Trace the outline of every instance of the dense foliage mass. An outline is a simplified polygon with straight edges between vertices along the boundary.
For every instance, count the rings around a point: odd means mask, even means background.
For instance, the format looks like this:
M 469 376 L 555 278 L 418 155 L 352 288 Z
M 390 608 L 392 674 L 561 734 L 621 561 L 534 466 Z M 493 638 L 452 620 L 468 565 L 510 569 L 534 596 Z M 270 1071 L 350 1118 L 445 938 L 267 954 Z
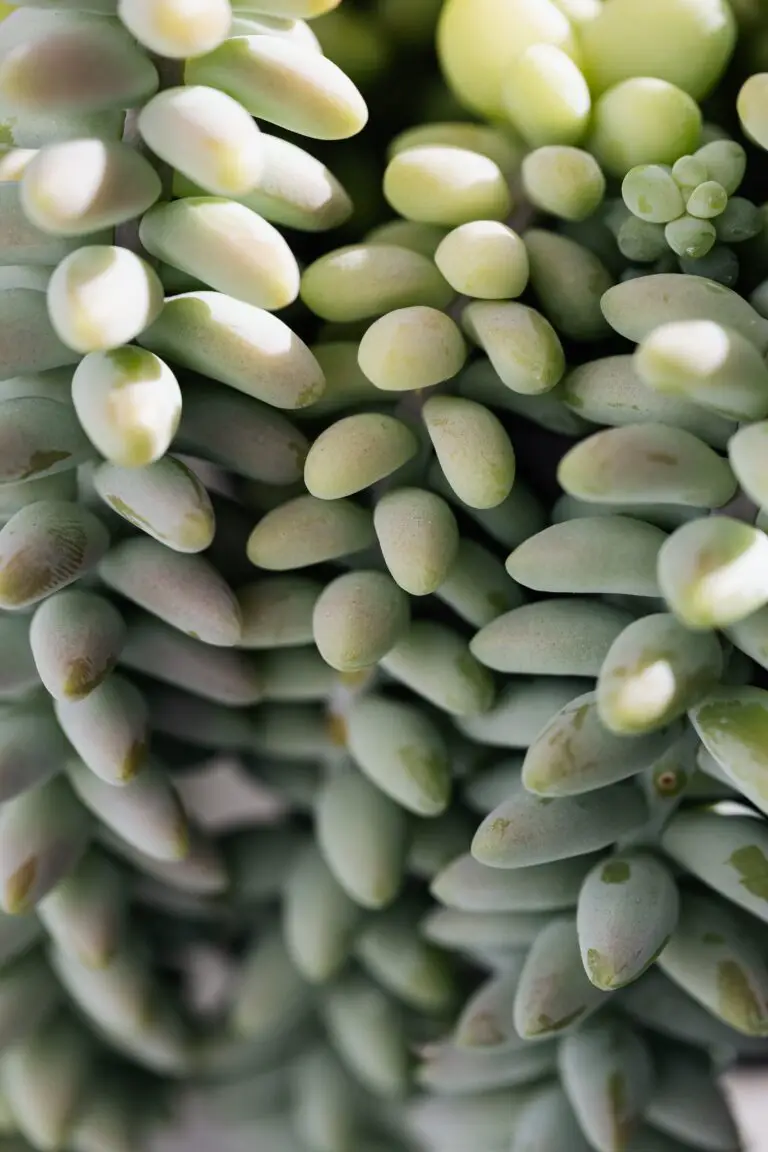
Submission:
M 741 1140 L 717 1078 L 733 1061 L 768 1058 L 768 688 L 768 12 L 758 0 L 259 0 L 35 0 L 0 7 L 0 1152 L 138 1152 L 192 1103 L 260 1152 L 735 1152 Z M 210 764 L 225 755 L 260 793 L 264 816 L 221 827 L 194 798 Z M 193 978 L 202 963 L 216 972 L 212 991 Z

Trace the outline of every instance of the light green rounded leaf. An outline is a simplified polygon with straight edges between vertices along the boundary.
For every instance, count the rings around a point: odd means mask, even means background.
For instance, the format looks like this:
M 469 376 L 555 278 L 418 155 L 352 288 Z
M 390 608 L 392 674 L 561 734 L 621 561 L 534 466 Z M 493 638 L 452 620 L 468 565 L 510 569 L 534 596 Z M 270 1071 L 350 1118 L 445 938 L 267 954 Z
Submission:
M 508 299 L 520 296 L 526 288 L 529 275 L 529 262 L 526 245 L 517 233 L 502 223 L 491 220 L 478 220 L 461 225 L 442 237 L 433 253 L 437 266 L 457 293 L 480 299 Z M 428 225 L 410 225 L 414 227 L 431 227 Z
M 427 1046 L 416 1074 L 416 1081 L 421 1087 L 439 1095 L 462 1096 L 503 1088 L 508 1089 L 536 1082 L 554 1071 L 556 1064 L 555 1045 L 540 1044 L 502 1054 L 463 1051 L 449 1041 Z M 520 1125 L 516 1125 L 515 1132 L 519 1133 Z
M 409 1057 L 403 1017 L 391 1000 L 372 982 L 360 975 L 352 975 L 333 986 L 323 1000 L 321 1012 L 330 1040 L 341 1059 L 359 1083 L 380 1098 L 389 1099 L 401 1097 L 407 1089 L 409 1077 Z
M 528 749 L 545 725 L 568 703 L 591 688 L 591 681 L 583 679 L 550 677 L 516 678 L 501 691 L 493 707 L 481 714 L 462 717 L 457 720 L 457 725 L 463 734 L 478 744 L 509 749 Z
M 97 1073 L 96 1046 L 93 1038 L 82 1024 L 67 1012 L 61 1011 L 41 1028 L 32 1032 L 7 1052 L 0 1075 L 0 1084 L 22 1135 L 35 1147 L 49 1149 L 61 1147 L 67 1142 L 77 1115 L 77 1110 L 89 1079 Z
M 185 83 L 207 85 L 224 92 L 241 103 L 250 114 L 304 136 L 322 140 L 339 140 L 354 136 L 362 130 L 369 118 L 365 102 L 355 86 L 339 67 L 321 53 L 297 44 L 289 38 L 257 35 L 231 37 L 211 52 L 188 61 L 185 70 Z
M 311 642 L 313 638 L 313 621 L 314 609 L 322 589 L 321 583 L 307 577 L 283 575 L 261 579 L 238 589 L 237 596 L 243 619 L 242 635 L 238 646 L 249 649 L 264 649 L 297 646 Z
M 758 423 L 746 424 L 739 429 L 728 444 L 728 453 L 730 464 L 744 492 L 758 504 L 764 507 L 768 506 L 768 470 L 766 464 L 768 444 L 768 420 Z
M 428 469 L 428 480 L 430 487 L 455 505 L 480 527 L 487 536 L 508 549 L 516 546 L 545 527 L 548 517 L 542 501 L 517 477 L 513 488 L 505 500 L 495 508 L 485 509 L 476 509 L 463 502 L 448 482 L 436 458 Z
M 107 463 L 100 465 L 93 474 L 94 487 L 106 504 L 130 523 L 165 545 L 179 552 L 202 552 L 212 543 L 215 531 L 215 515 L 206 489 L 194 473 L 185 464 L 171 456 L 166 457 L 141 469 L 127 468 Z
M 264 701 L 301 701 L 324 700 L 330 697 L 338 679 L 333 670 L 323 658 L 314 645 L 300 648 L 288 648 L 266 653 L 258 660 L 257 667 L 261 677 Z
M 72 398 L 79 421 L 92 444 L 113 464 L 131 468 L 143 467 L 162 457 L 169 447 L 178 429 L 182 408 L 181 390 L 173 372 L 159 357 L 141 348 L 129 346 L 108 351 L 89 353 L 79 364 L 72 381 Z
M 502 424 L 490 410 L 473 401 L 458 397 L 434 396 L 427 400 L 423 408 L 423 417 L 440 465 L 450 485 L 463 502 L 475 508 L 493 508 L 502 503 L 511 491 L 515 476 L 515 460 L 514 449 Z
M 679 911 L 679 899 L 676 885 L 668 868 L 652 855 L 630 853 L 607 858 L 596 864 L 585 880 L 578 899 L 577 922 L 581 959 L 584 970 L 593 984 L 604 991 L 616 990 L 636 980 L 657 957 L 676 927 Z
M 83 699 L 64 699 L 56 701 L 56 715 L 62 730 L 82 761 L 103 780 L 112 785 L 126 784 L 145 767 L 149 739 L 147 706 L 142 695 L 134 685 L 119 675 L 112 674 Z
M 0 401 L 0 481 L 4 484 L 33 480 L 61 473 L 77 467 L 95 455 L 92 448 L 67 400 L 66 392 L 61 393 L 62 402 L 36 396 L 12 398 Z
M 292 142 L 266 133 L 253 132 L 254 120 L 231 110 L 238 105 L 221 93 L 214 96 L 223 98 L 227 104 L 227 112 L 237 119 L 231 145 L 235 159 L 243 148 L 246 162 L 241 167 L 219 172 L 216 177 L 239 178 L 240 188 L 247 184 L 251 189 L 236 191 L 231 186 L 222 188 L 220 194 L 230 195 L 272 223 L 309 232 L 321 232 L 344 223 L 352 213 L 352 200 L 332 172 L 319 160 Z M 192 181 L 214 176 L 204 152 L 195 157 L 201 171 L 190 180 L 177 169 L 174 174 L 173 189 L 176 196 L 202 196 L 206 190 Z M 172 134 L 164 135 L 164 140 L 171 141 Z M 216 190 L 208 178 L 211 192 Z
M 719 898 L 690 893 L 683 898 L 679 924 L 659 959 L 663 972 L 719 1019 L 746 1036 L 768 1036 L 768 972 L 759 935 L 752 931 L 749 923 Z
M 242 203 L 215 197 L 188 197 L 158 205 L 142 216 L 140 227 L 140 240 L 147 251 L 214 289 L 261 308 L 276 311 L 292 304 L 299 294 L 300 270 L 291 249 L 275 227 Z
M 462 323 L 469 336 L 483 349 L 503 384 L 513 391 L 528 395 L 537 395 L 548 392 L 556 386 L 565 372 L 565 357 L 558 335 L 548 320 L 533 308 L 514 302 L 492 302 L 476 301 L 469 304 L 462 313 Z
M 379 909 L 392 903 L 402 886 L 407 846 L 407 819 L 404 811 L 355 769 L 339 773 L 327 782 L 318 797 L 316 809 L 316 832 L 319 847 L 334 877 L 354 901 L 364 908 Z
M 659 528 L 629 516 L 607 515 L 566 520 L 546 528 L 519 545 L 506 561 L 508 573 L 522 585 L 539 591 L 589 594 L 606 593 L 635 596 L 658 597 L 659 593 L 656 571 L 659 552 L 668 537 Z
M 744 298 L 726 286 L 699 276 L 674 273 L 661 273 L 625 281 L 609 289 L 603 298 L 602 307 L 607 320 L 616 332 L 634 342 L 640 342 L 661 325 L 673 322 L 709 320 L 733 329 L 751 341 L 761 351 L 768 349 L 768 322 L 757 313 Z
M 463 637 L 442 624 L 425 620 L 413 622 L 407 633 L 381 661 L 381 666 L 386 673 L 435 706 L 455 716 L 466 717 L 485 712 L 492 706 L 495 688 L 492 676 L 472 655 Z
M 417 919 L 408 908 L 396 907 L 369 922 L 357 939 L 356 955 L 371 977 L 409 1008 L 429 1015 L 442 1014 L 454 1007 L 457 992 L 452 971 L 441 951 L 424 942 L 419 935 Z
M 451 317 L 433 307 L 417 305 L 391 311 L 374 322 L 363 335 L 358 352 L 358 362 L 365 376 L 381 391 L 401 392 L 431 387 L 452 378 L 462 369 L 467 355 L 467 349 L 462 333 Z
M 399 586 L 412 595 L 423 596 L 435 591 L 444 581 L 455 559 L 459 542 L 458 527 L 454 516 L 446 502 L 439 496 L 424 489 L 401 488 L 388 493 L 378 501 L 374 513 L 374 528 L 388 569 Z
M 521 788 L 483 820 L 472 842 L 472 855 L 479 863 L 495 868 L 517 868 L 547 863 L 587 854 L 608 846 L 646 821 L 648 816 L 646 804 L 640 792 L 631 783 L 622 783 L 581 795 L 552 798 L 535 796 Z
M 611 274 L 597 255 L 571 238 L 541 229 L 528 229 L 524 236 L 530 264 L 530 281 L 544 313 L 559 332 L 574 340 L 581 341 L 597 340 L 610 335 L 610 329 L 600 307 L 601 298 L 614 282 Z
M 571 597 L 546 600 L 519 607 L 496 618 L 477 633 L 470 644 L 470 650 L 484 665 L 497 671 L 519 675 L 547 675 L 583 677 L 597 676 L 613 642 L 633 620 L 629 613 L 610 605 L 582 598 Z
M 362 914 L 359 904 L 351 899 L 333 876 L 315 844 L 307 847 L 295 861 L 288 875 L 283 892 L 283 929 L 286 946 L 292 961 L 304 979 L 313 984 L 325 983 L 341 970 L 349 957 Z
M 91 592 L 69 589 L 51 596 L 35 611 L 29 631 L 29 639 L 38 673 L 48 692 L 57 700 L 81 700 L 97 688 L 114 667 L 125 641 L 126 625 L 118 610 L 107 600 Z
M 57 776 L 38 787 L 5 803 L 0 814 L 0 904 L 6 913 L 21 914 L 29 911 L 72 870 L 86 849 L 93 830 L 93 822 L 63 777 Z
M 339 558 L 364 549 L 371 545 L 375 538 L 372 518 L 369 512 L 347 500 L 325 501 L 310 495 L 304 495 L 288 501 L 269 512 L 260 520 L 249 537 L 247 548 L 248 559 L 256 566 L 274 571 L 286 571 L 310 566 Z
M 523 160 L 522 169 L 523 185 L 528 198 L 539 209 L 562 220 L 581 221 L 592 215 L 599 207 L 605 195 L 606 181 L 600 165 L 593 155 L 583 149 L 559 143 L 534 148 Z
M 275 927 L 268 925 L 247 951 L 236 982 L 232 1008 L 232 1022 L 237 1033 L 248 1040 L 273 1043 L 305 1020 L 311 1011 L 312 988 L 303 979 L 292 963 L 281 935 Z
M 472 540 L 460 540 L 458 552 L 446 578 L 436 591 L 437 597 L 447 605 L 463 620 L 474 627 L 482 629 L 501 615 L 521 606 L 524 596 L 522 589 L 507 573 L 502 562 L 494 554 Z
M 260 129 L 241 104 L 216 86 L 200 85 L 190 78 L 183 87 L 168 87 L 145 104 L 138 117 L 138 128 L 142 138 L 154 154 L 177 172 L 173 190 L 180 195 L 190 194 L 183 183 L 176 189 L 177 177 L 198 183 L 193 195 L 205 191 L 221 196 L 244 196 L 257 186 L 265 174 L 265 157 Z
M 28 703 L 21 702 L 0 708 L 0 802 L 4 802 L 43 783 L 60 770 L 68 754 L 69 750 L 47 700 L 32 700 Z
M 500 970 L 484 980 L 475 991 L 471 993 L 459 1016 L 452 1039 L 459 1050 L 467 1050 L 470 1056 L 481 1055 L 496 1056 L 517 1053 L 527 1047 L 527 1040 L 517 1034 L 514 1024 L 514 1003 L 518 985 L 527 955 L 527 948 L 510 952 L 504 965 Z
M 193 455 L 202 457 L 242 477 L 275 487 L 292 484 L 301 479 L 309 444 L 304 434 L 293 426 L 286 417 L 269 405 L 234 390 L 198 380 L 185 382 L 183 410 L 178 432 L 178 444 Z
M 640 1124 L 653 1091 L 655 1072 L 650 1052 L 638 1033 L 628 1024 L 619 1019 L 605 1018 L 589 1023 L 578 1032 L 565 1038 L 559 1049 L 559 1068 L 563 1086 L 580 1124 L 592 1147 L 601 1152 L 623 1152 Z
M 112 549 L 100 564 L 99 575 L 108 586 L 147 611 L 196 639 L 215 646 L 232 646 L 238 642 L 241 632 L 241 620 L 239 607 L 232 591 L 210 562 L 201 556 L 174 552 L 152 538 L 134 537 L 122 542 Z
M 689 432 L 657 423 L 645 423 L 616 428 L 597 433 L 570 450 L 559 464 L 558 477 L 561 485 L 568 494 L 587 500 L 609 502 L 686 504 L 715 508 L 727 503 L 735 494 L 737 482 L 728 464 L 707 445 Z
M 323 372 L 307 346 L 280 318 L 254 305 L 219 292 L 195 291 L 176 296 L 167 301 L 156 322 L 141 335 L 141 344 L 155 353 L 280 409 L 298 409 L 311 404 L 321 396 L 326 385 Z
M 293 1072 L 292 1081 L 294 1107 L 293 1124 L 303 1143 L 314 1152 L 332 1152 L 354 1148 L 358 1135 L 358 1090 L 331 1050 L 325 1046 L 319 1046 L 303 1054 Z
M 721 767 L 729 781 L 763 811 L 768 810 L 768 778 L 765 771 L 768 766 L 768 692 L 756 686 L 720 687 L 690 710 L 690 718 L 707 751 Z
M 461 951 L 479 949 L 491 949 L 516 950 L 530 946 L 550 919 L 549 914 L 540 912 L 466 912 L 444 908 L 433 910 L 422 924 L 422 933 L 429 940 L 445 949 Z
M 359 413 L 342 418 L 321 432 L 310 448 L 304 467 L 304 480 L 309 493 L 320 499 L 333 500 L 354 494 L 389 476 L 414 456 L 418 450 L 418 443 L 412 431 L 401 421 L 384 413 Z
M 629 624 L 614 641 L 599 672 L 597 691 L 597 703 L 600 720 L 613 733 L 630 735 L 653 731 L 668 724 L 686 711 L 716 686 L 723 672 L 723 651 L 714 634 L 691 632 L 670 615 L 663 613 L 646 616 Z
M 559 917 L 552 920 L 538 935 L 527 956 L 521 973 L 514 1000 L 514 1026 L 519 1036 L 526 1040 L 542 1041 L 571 1031 L 583 1024 L 587 1017 L 603 1005 L 607 997 L 590 983 L 580 963 L 575 918 Z
M 676 725 L 642 735 L 619 735 L 604 726 L 601 720 L 596 693 L 588 693 L 568 703 L 540 732 L 526 753 L 522 774 L 524 787 L 537 795 L 553 797 L 572 796 L 602 788 L 637 774 L 652 765 L 681 733 L 681 725 Z
M 81 17 L 75 20 L 41 21 L 36 27 L 28 23 L 11 50 L 6 52 L 0 72 L 0 94 L 14 114 L 55 112 L 77 114 L 131 108 L 141 104 L 158 88 L 158 74 L 149 57 L 118 22 L 109 20 L 88 21 Z
M 637 371 L 635 358 L 630 355 L 615 355 L 585 363 L 570 371 L 563 381 L 563 401 L 573 411 L 594 423 L 613 427 L 654 422 L 681 428 L 716 448 L 725 448 L 736 427 L 735 422 L 718 413 L 710 411 L 682 395 L 658 392 L 644 383 Z
M 768 538 L 763 531 L 739 520 L 725 516 L 712 516 L 695 520 L 677 529 L 659 551 L 658 574 L 660 588 L 672 612 L 688 627 L 695 630 L 721 628 L 736 624 L 761 608 L 768 602 L 768 589 L 764 577 L 768 555 Z
M 38 915 L 57 947 L 87 967 L 104 968 L 113 960 L 125 928 L 127 895 L 124 879 L 112 861 L 100 852 L 92 849 L 79 862 L 73 871 L 54 888 L 38 905 Z
M 108 351 L 130 343 L 159 316 L 163 308 L 164 290 L 161 282 L 149 264 L 127 248 L 107 245 L 88 245 L 69 254 L 55 269 L 48 284 L 47 301 L 50 320 L 60 339 L 75 351 L 83 354 Z
M 383 190 L 386 200 L 395 211 L 406 219 L 448 227 L 453 227 L 477 220 L 505 220 L 513 205 L 512 197 L 503 174 L 495 162 L 488 157 L 462 147 L 433 144 L 424 144 L 403 150 L 392 157 L 384 174 Z
M 24 213 L 31 222 L 44 231 L 60 236 L 78 236 L 120 224 L 146 212 L 161 194 L 161 182 L 150 162 L 135 149 L 122 142 L 91 138 L 51 144 L 39 151 L 25 168 L 20 187 L 20 195 Z
M 315 642 L 324 660 L 332 667 L 342 672 L 352 672 L 373 666 L 389 651 L 407 630 L 410 620 L 409 599 L 388 575 L 373 571 L 354 571 L 339 577 L 326 587 L 315 602 L 313 613 L 313 633 Z
M 109 536 L 101 521 L 84 507 L 66 501 L 44 500 L 21 508 L 0 531 L 0 608 L 16 609 L 30 606 L 70 584 L 94 568 L 106 551 L 109 543 Z
M 659 392 L 673 397 L 681 396 L 734 420 L 758 420 L 768 416 L 768 370 L 760 353 L 751 341 L 739 332 L 712 321 L 703 320 L 662 324 L 644 339 L 634 357 L 636 370 L 645 384 Z
M 592 865 L 590 857 L 581 857 L 513 870 L 490 868 L 478 862 L 467 852 L 444 867 L 432 881 L 430 892 L 445 906 L 459 911 L 483 913 L 554 911 L 575 907 L 582 882 Z
M 442 735 L 429 717 L 416 707 L 374 694 L 367 694 L 354 702 L 346 718 L 348 731 L 347 744 L 350 754 L 363 772 L 384 792 L 407 810 L 423 817 L 439 816 L 450 802 L 451 778 L 449 758 Z
M 727 899 L 763 920 L 768 920 L 768 837 L 761 821 L 745 815 L 723 814 L 711 810 L 701 809 L 677 813 L 663 832 L 662 845 L 672 859 Z
M 439 309 L 448 305 L 453 295 L 452 290 L 430 259 L 420 253 L 392 244 L 367 243 L 339 248 L 321 257 L 306 268 L 302 276 L 301 299 L 315 314 L 328 321 L 345 322 L 364 320 L 398 309 L 420 305 Z
M 155 859 L 165 861 L 183 860 L 190 850 L 190 834 L 185 814 L 168 775 L 155 763 L 150 762 L 139 775 L 121 787 L 106 783 L 81 762 L 73 759 L 66 766 L 69 779 L 82 804 L 96 817 L 120 838 Z
M 257 663 L 247 654 L 227 648 L 219 648 L 195 639 L 153 617 L 136 614 L 131 623 L 125 644 L 120 655 L 120 661 L 123 666 L 178 688 L 185 689 L 196 697 L 233 708 L 255 704 L 262 698 L 263 678 Z
M 61 340 L 54 329 L 49 317 L 45 292 L 38 287 L 18 286 L 11 284 L 0 284 L 0 373 L 4 379 L 15 375 L 41 372 L 77 363 L 78 355 Z

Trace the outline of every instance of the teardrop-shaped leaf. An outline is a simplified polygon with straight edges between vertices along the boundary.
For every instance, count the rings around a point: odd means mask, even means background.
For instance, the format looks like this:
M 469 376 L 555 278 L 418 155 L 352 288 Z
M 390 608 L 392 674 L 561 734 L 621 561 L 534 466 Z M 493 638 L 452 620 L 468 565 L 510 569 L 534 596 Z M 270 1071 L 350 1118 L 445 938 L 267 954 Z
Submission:
M 291 961 L 279 931 L 272 929 L 261 936 L 247 952 L 235 987 L 232 1011 L 233 1025 L 239 1034 L 252 1040 L 274 1040 L 306 1018 L 311 1011 L 311 986 L 304 981 Z
M 409 1060 L 403 1016 L 392 1001 L 373 983 L 361 975 L 351 975 L 332 987 L 323 1000 L 321 1011 L 331 1041 L 338 1054 L 353 1076 L 365 1087 L 380 1097 L 389 1098 L 402 1096 L 407 1088 L 409 1076 Z
M 575 795 L 603 788 L 640 772 L 650 766 L 681 733 L 681 726 L 677 724 L 660 731 L 632 737 L 616 735 L 601 723 L 596 693 L 589 693 L 574 700 L 563 708 L 540 733 L 529 749 L 524 760 L 522 776 L 524 787 L 539 795 L 554 797 Z
M 417 911 L 404 906 L 395 908 L 375 918 L 359 935 L 356 945 L 356 954 L 370 975 L 388 991 L 411 1008 L 430 1014 L 442 1014 L 453 1006 L 456 996 L 456 989 L 451 968 L 443 954 L 420 938 Z
M 623 783 L 582 795 L 560 798 L 538 797 L 521 790 L 489 815 L 480 826 L 472 843 L 472 855 L 478 862 L 490 867 L 514 868 L 531 866 L 588 854 L 611 844 L 635 827 L 641 826 L 648 817 L 647 807 L 641 793 L 630 783 Z
M 723 653 L 717 638 L 713 634 L 691 632 L 669 614 L 653 614 L 631 623 L 615 640 L 606 656 L 598 677 L 597 702 L 600 720 L 611 731 L 629 735 L 657 730 L 680 716 L 716 686 L 723 672 Z
M 283 892 L 283 928 L 287 949 L 295 966 L 304 979 L 312 983 L 323 983 L 332 978 L 342 968 L 351 952 L 355 935 L 362 915 L 359 904 L 352 900 L 334 877 L 317 848 L 314 843 L 303 850 L 290 871 Z M 274 873 L 274 864 L 265 859 L 260 867 Z M 282 894 L 278 887 L 273 895 Z M 258 857 L 253 863 L 258 867 Z
M 410 621 L 409 596 L 385 573 L 370 571 L 355 571 L 343 575 L 332 581 L 317 598 L 312 615 L 312 628 L 314 640 L 324 660 L 332 667 L 343 673 L 373 667 L 406 632 Z
M 729 464 L 704 442 L 685 430 L 658 423 L 649 423 L 616 428 L 596 433 L 570 450 L 562 460 L 558 469 L 558 479 L 565 492 L 582 499 L 607 502 L 672 503 L 718 508 L 727 503 L 735 494 L 737 483 Z
M 433 396 L 424 404 L 423 417 L 441 467 L 450 485 L 464 502 L 475 508 L 493 508 L 501 504 L 511 491 L 515 476 L 515 454 L 507 433 L 498 418 L 488 409 L 472 400 L 453 396 Z
M 74 759 L 67 763 L 67 772 L 72 785 L 83 804 L 102 822 L 124 840 L 156 859 L 170 861 L 181 860 L 188 854 L 190 847 L 190 835 L 186 816 L 170 780 L 165 771 L 155 763 L 149 762 L 139 775 L 121 787 L 116 787 L 97 776 L 81 761 Z
M 380 662 L 383 670 L 429 702 L 453 715 L 464 716 L 486 712 L 492 704 L 494 692 L 493 678 L 471 653 L 463 636 L 442 624 L 426 620 L 420 620 L 413 623 L 404 637 Z
M 0 1082 L 22 1134 L 37 1148 L 56 1148 L 65 1145 L 75 1120 L 77 1108 L 88 1078 L 96 1072 L 94 1041 L 83 1026 L 71 1016 L 62 1012 L 52 1021 L 23 1040 L 6 1054 L 0 1072 Z
M 65 952 L 54 946 L 50 951 L 51 963 L 59 979 L 76 1005 L 97 1028 L 113 1035 L 140 1033 L 151 1018 L 159 990 L 147 955 L 141 946 L 140 941 L 123 943 L 106 967 L 95 968 L 82 962 L 71 952 Z
M 632 621 L 630 613 L 601 602 L 571 597 L 566 599 L 551 599 L 520 607 L 497 617 L 478 632 L 470 643 L 470 650 L 481 663 L 494 670 L 519 675 L 597 676 L 613 642 Z
M 476 628 L 482 628 L 500 615 L 519 607 L 524 602 L 524 594 L 521 588 L 507 573 L 501 560 L 489 550 L 471 540 L 462 539 L 454 562 L 446 578 L 436 591 L 437 597 L 446 604 L 462 619 Z
M 124 785 L 141 771 L 146 761 L 149 735 L 147 707 L 141 694 L 134 685 L 119 675 L 113 674 L 83 700 L 57 700 L 56 715 L 64 733 L 83 762 L 103 780 L 112 785 Z
M 714 1015 L 738 1031 L 751 1036 L 768 1036 L 768 971 L 760 938 L 754 935 L 750 926 L 718 897 L 689 894 L 683 898 L 678 926 L 659 959 L 659 965 L 665 973 Z
M 694 629 L 723 628 L 737 623 L 768 603 L 768 587 L 764 578 L 768 555 L 768 536 L 758 528 L 726 516 L 711 516 L 693 521 L 677 529 L 660 550 L 658 561 L 658 579 L 661 590 L 672 612 L 688 627 Z
M 455 723 L 464 735 L 481 745 L 512 749 L 528 749 L 545 725 L 568 703 L 591 688 L 592 682 L 584 679 L 547 677 L 513 679 L 500 693 L 494 705 L 487 711 L 477 715 L 461 717 Z
M 93 479 L 96 490 L 108 506 L 129 522 L 155 539 L 176 551 L 194 553 L 205 550 L 212 542 L 215 530 L 215 515 L 206 489 L 191 469 L 169 454 L 160 460 L 141 468 L 130 468 L 104 463 L 95 470 Z
M 559 1049 L 559 1067 L 564 1088 L 589 1144 L 600 1152 L 624 1152 L 633 1133 L 638 1127 L 650 1099 L 653 1087 L 654 1073 L 650 1054 L 644 1042 L 631 1026 L 620 1020 L 604 1017 L 597 1021 L 591 1021 L 580 1031 L 564 1039 Z
M 763 821 L 750 816 L 701 809 L 683 811 L 675 815 L 662 835 L 662 845 L 672 859 L 734 904 L 739 905 L 761 919 L 768 921 L 768 832 Z
M 239 607 L 232 591 L 210 562 L 201 556 L 174 552 L 156 540 L 145 537 L 134 537 L 120 543 L 109 552 L 100 565 L 99 574 L 108 586 L 149 612 L 189 635 L 215 646 L 230 646 L 237 643 L 241 634 L 241 619 Z
M 85 851 L 93 829 L 93 821 L 72 790 L 63 776 L 57 776 L 42 785 L 7 802 L 0 811 L 0 901 L 5 912 L 17 914 L 29 911 L 60 881 L 67 876 Z
M 410 1104 L 407 1111 L 408 1128 L 421 1144 L 430 1148 L 438 1148 L 443 1152 L 463 1152 L 469 1146 L 498 1150 L 507 1149 L 517 1120 L 536 1091 L 527 1085 L 516 1089 L 509 1088 L 453 1098 L 444 1096 L 421 1096 Z
M 413 706 L 368 693 L 353 704 L 347 717 L 349 751 L 361 770 L 385 793 L 409 811 L 424 817 L 438 815 L 445 810 L 450 800 L 451 780 L 448 754 L 442 735 L 427 715 Z
M 328 782 L 318 798 L 316 814 L 316 832 L 320 849 L 332 873 L 350 897 L 363 907 L 376 909 L 385 907 L 394 900 L 402 884 L 407 846 L 407 818 L 402 809 L 393 802 L 356 770 L 341 772 Z
M 521 974 L 515 997 L 514 1010 L 514 1024 L 519 1035 L 525 1040 L 541 1040 L 570 1031 L 583 1024 L 586 1018 L 606 1002 L 608 994 L 599 990 L 588 980 L 580 961 L 575 918 L 562 917 L 553 919 L 540 933 L 530 949 Z
M 98 687 L 115 665 L 125 640 L 126 626 L 118 610 L 106 598 L 78 589 L 68 589 L 49 598 L 35 611 L 30 630 L 30 641 L 39 675 L 49 693 L 57 700 L 81 700 Z
M 667 537 L 659 528 L 628 516 L 617 515 L 586 518 L 554 524 L 521 544 L 507 560 L 507 572 L 521 584 L 539 591 L 584 594 L 613 593 L 654 597 L 660 595 L 656 569 L 659 552 Z
M 12 399 L 1 399 L 0 405 L 0 482 L 9 483 L 38 479 L 75 468 L 95 456 L 95 451 L 82 429 L 75 413 L 68 401 L 68 393 L 62 391 L 62 402 L 37 396 L 22 396 Z
M 679 912 L 678 890 L 669 869 L 652 855 L 628 853 L 607 858 L 595 865 L 585 880 L 578 899 L 577 926 L 582 963 L 585 971 L 595 986 L 605 991 L 615 990 L 637 979 L 661 952 L 677 924 Z
M 324 501 L 310 495 L 303 495 L 280 505 L 262 517 L 249 537 L 247 551 L 249 560 L 257 567 L 273 571 L 291 571 L 342 557 L 362 550 L 373 544 L 375 537 L 372 517 L 368 511 L 348 500 Z
M 510 1088 L 536 1082 L 554 1071 L 556 1066 L 555 1044 L 539 1044 L 502 1054 L 463 1051 L 447 1041 L 442 1043 L 429 1045 L 422 1053 L 422 1061 L 416 1072 L 416 1081 L 422 1087 L 441 1095 L 463 1095 L 503 1088 Z
M 584 856 L 525 868 L 508 869 L 490 868 L 477 861 L 467 852 L 453 861 L 436 876 L 431 885 L 431 893 L 446 907 L 465 912 L 529 912 L 562 910 L 576 906 L 582 882 L 592 866 L 593 860 Z
M 768 690 L 746 686 L 730 688 L 721 686 L 690 711 L 690 718 L 706 749 L 723 769 L 727 777 L 736 787 L 763 811 L 768 810 Z
M 107 549 L 109 541 L 108 532 L 99 519 L 79 504 L 56 500 L 43 500 L 22 508 L 0 529 L 0 608 L 12 610 L 30 606 L 71 583 L 95 567 Z
M 87 853 L 70 874 L 57 885 L 38 905 L 38 913 L 49 934 L 61 950 L 76 957 L 86 967 L 100 968 L 109 964 L 118 946 L 125 924 L 127 897 L 125 882 L 112 861 L 102 853 L 92 849 Z
M 459 911 L 446 908 L 438 908 L 429 913 L 422 925 L 422 932 L 426 938 L 446 949 L 464 950 L 476 947 L 514 949 L 523 948 L 532 944 L 538 934 L 548 921 L 548 914 L 541 912 L 499 912 Z

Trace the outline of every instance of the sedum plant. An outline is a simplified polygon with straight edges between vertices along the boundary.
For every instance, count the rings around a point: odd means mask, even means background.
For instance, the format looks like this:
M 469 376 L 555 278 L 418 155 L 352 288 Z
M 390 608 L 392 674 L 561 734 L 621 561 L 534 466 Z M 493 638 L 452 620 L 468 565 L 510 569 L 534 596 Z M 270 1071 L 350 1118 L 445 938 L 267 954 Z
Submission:
M 0 30 L 0 1150 L 138 1152 L 191 1108 L 265 1152 L 737 1152 L 743 1145 L 718 1077 L 731 1063 L 768 1057 L 768 263 L 760 189 L 768 137 L 768 19 L 750 0 L 64 0 L 4 5 Z M 222 755 L 267 805 L 260 819 L 215 824 L 194 787 Z M 214 992 L 197 986 L 195 963 L 215 965 Z

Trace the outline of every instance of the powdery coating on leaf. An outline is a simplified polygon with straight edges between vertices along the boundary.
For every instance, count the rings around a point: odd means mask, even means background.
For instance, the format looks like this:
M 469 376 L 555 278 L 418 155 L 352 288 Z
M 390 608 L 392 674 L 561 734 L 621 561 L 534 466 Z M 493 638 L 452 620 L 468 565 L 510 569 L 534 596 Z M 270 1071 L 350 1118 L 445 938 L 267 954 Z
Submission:
M 70 503 L 55 501 L 42 501 L 22 509 L 12 517 L 0 532 L 0 604 L 6 608 L 19 608 L 32 604 L 75 580 L 96 564 L 106 550 L 109 540 L 107 531 L 98 519 L 85 509 Z

